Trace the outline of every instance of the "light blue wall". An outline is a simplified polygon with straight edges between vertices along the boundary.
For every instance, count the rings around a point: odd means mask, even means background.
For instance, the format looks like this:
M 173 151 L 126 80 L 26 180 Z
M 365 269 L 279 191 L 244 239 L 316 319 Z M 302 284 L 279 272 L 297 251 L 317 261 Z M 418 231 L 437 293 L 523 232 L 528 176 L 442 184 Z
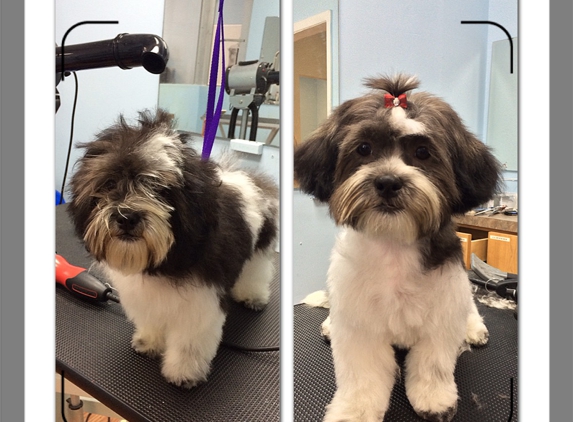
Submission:
M 202 133 L 202 128 L 203 122 L 200 117 L 205 114 L 208 95 L 208 90 L 206 86 L 187 84 L 162 84 L 159 85 L 159 93 L 158 106 L 176 115 L 177 119 L 176 124 L 177 129 L 198 133 Z
M 489 20 L 500 24 L 510 33 L 511 37 L 518 37 L 518 15 L 517 0 L 489 0 Z M 488 25 L 488 45 L 486 71 L 486 86 L 489 86 L 490 76 L 491 56 L 492 46 L 493 42 L 500 40 L 507 39 L 506 34 L 499 28 L 492 25 Z M 514 171 L 506 171 L 504 174 L 506 192 L 511 193 L 518 193 L 518 172 Z M 486 90 L 486 94 L 484 107 L 485 111 L 485 116 L 487 116 L 488 110 L 489 90 Z M 483 133 L 487 134 L 487 121 L 484 120 L 484 124 Z M 518 62 L 513 65 L 518 67 Z M 519 55 L 518 53 L 518 61 L 519 63 Z M 486 143 L 488 139 L 484 139 Z
M 293 303 L 298 303 L 308 294 L 318 290 L 324 290 L 326 286 L 326 276 L 329 264 L 330 251 L 332 250 L 338 230 L 329 216 L 327 206 L 316 202 L 312 197 L 295 190 L 293 197 Z
M 366 0 L 340 0 L 340 58 L 341 102 L 366 93 L 362 83 L 362 76 L 372 76 L 382 73 L 406 72 L 418 75 L 421 81 L 421 89 L 437 94 L 449 102 L 461 116 L 469 128 L 481 138 L 484 114 L 485 68 L 487 49 L 487 25 L 461 25 L 461 20 L 488 20 L 488 2 L 481 0 L 464 1 L 452 0 L 431 1 L 405 0 L 400 1 L 384 0 L 374 2 Z
M 254 0 L 253 3 L 251 22 L 249 29 L 249 35 L 248 39 L 246 60 L 253 60 L 259 58 L 264 30 L 265 19 L 269 16 L 280 16 L 280 0 Z

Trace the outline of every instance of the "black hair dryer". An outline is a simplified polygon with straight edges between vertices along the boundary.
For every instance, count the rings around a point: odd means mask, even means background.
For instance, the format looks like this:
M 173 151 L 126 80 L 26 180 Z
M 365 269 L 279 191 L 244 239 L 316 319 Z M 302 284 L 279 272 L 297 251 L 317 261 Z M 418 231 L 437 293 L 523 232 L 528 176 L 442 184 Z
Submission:
M 74 71 L 118 66 L 122 69 L 129 69 L 141 66 L 152 74 L 160 74 L 165 70 L 169 55 L 168 46 L 161 37 L 151 34 L 128 34 L 122 33 L 112 39 L 87 43 L 72 45 L 56 46 L 56 85 L 61 81 L 64 73 Z M 59 96 L 56 89 L 56 112 L 59 107 Z

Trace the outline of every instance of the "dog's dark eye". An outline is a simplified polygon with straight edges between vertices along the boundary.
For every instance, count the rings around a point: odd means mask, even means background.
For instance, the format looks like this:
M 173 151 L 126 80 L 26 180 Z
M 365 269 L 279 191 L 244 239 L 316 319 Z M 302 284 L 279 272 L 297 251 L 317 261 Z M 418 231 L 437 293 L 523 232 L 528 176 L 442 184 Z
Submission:
M 416 158 L 420 159 L 421 160 L 425 160 L 429 158 L 430 157 L 430 153 L 427 147 L 423 146 L 421 146 L 416 149 L 415 154 Z
M 362 143 L 357 147 L 357 151 L 360 155 L 364 156 L 368 156 L 371 155 L 372 151 L 370 144 L 366 143 Z

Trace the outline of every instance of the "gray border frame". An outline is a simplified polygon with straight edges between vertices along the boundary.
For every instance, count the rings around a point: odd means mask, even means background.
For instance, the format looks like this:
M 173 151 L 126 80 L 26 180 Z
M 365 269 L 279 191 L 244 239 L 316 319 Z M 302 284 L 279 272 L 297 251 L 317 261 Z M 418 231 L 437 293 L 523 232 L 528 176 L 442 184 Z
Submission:
M 0 188 L 2 192 L 0 219 L 0 264 L 0 324 L 2 349 L 0 355 L 1 420 L 21 420 L 24 413 L 24 214 L 24 101 L 24 2 L 2 2 L 0 17 L 0 43 L 3 57 L 0 78 L 1 94 L 0 155 Z M 554 0 L 550 4 L 550 58 L 550 94 L 551 98 L 550 135 L 550 195 L 551 199 L 550 220 L 551 251 L 550 258 L 551 279 L 550 284 L 550 364 L 551 394 L 550 399 L 551 415 L 554 420 L 573 420 L 573 342 L 572 323 L 573 274 L 572 189 L 573 127 L 571 123 L 573 112 L 573 95 L 572 48 L 573 30 L 571 26 L 572 3 Z
M 573 420 L 573 307 L 572 303 L 573 297 L 573 199 L 572 195 L 573 177 L 572 163 L 573 155 L 573 56 L 572 52 L 573 30 L 571 24 L 573 13 L 573 3 L 555 0 L 550 2 L 550 121 L 550 165 L 549 169 L 550 187 L 550 254 L 549 258 L 550 272 L 550 349 L 549 354 L 550 398 L 550 420 L 561 421 Z
M 0 78 L 1 93 L 0 154 L 0 188 L 1 192 L 0 205 L 0 330 L 1 336 L 0 369 L 1 373 L 0 384 L 0 420 L 5 421 L 23 420 L 24 414 L 24 286 L 24 146 L 24 30 L 25 2 L 14 2 L 2 1 L 0 16 L 0 41 L 2 56 Z

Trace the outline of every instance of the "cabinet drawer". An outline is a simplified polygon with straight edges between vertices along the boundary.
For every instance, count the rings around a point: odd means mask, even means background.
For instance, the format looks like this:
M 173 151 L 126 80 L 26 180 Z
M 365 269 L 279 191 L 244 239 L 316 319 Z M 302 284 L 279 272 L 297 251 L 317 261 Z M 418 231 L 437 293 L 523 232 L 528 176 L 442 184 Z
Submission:
M 504 233 L 494 232 L 489 232 L 488 240 L 487 261 L 488 264 L 503 271 L 518 274 L 518 236 Z
M 488 252 L 488 238 L 484 235 L 480 236 L 475 234 L 462 232 L 456 232 L 457 236 L 460 238 L 462 247 L 463 258 L 466 269 L 471 269 L 471 254 L 475 253 L 477 257 L 481 259 L 482 261 L 486 261 L 487 256 Z

